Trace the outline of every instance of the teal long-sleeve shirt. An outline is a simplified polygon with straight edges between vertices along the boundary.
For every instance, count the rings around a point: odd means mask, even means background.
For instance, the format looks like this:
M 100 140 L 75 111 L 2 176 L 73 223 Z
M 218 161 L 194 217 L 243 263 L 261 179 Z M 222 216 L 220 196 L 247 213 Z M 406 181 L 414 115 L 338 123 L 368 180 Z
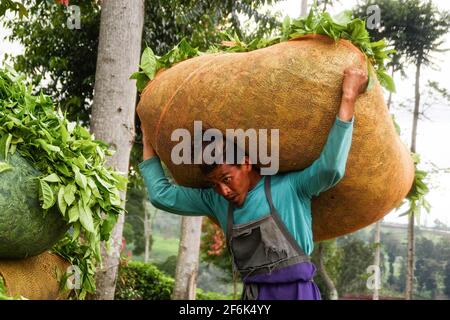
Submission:
M 337 117 L 319 158 L 312 165 L 301 171 L 277 174 L 271 177 L 271 191 L 274 205 L 281 217 L 287 228 L 307 255 L 311 254 L 314 248 L 312 229 L 311 202 L 312 197 L 318 195 L 336 185 L 343 177 L 352 139 L 353 121 L 347 122 L 341 120 Z M 206 215 L 215 218 L 219 223 L 225 233 L 227 229 L 227 219 L 228 201 L 217 193 L 211 188 L 190 188 L 171 184 L 166 177 L 162 168 L 159 158 L 155 156 L 140 163 L 139 167 L 149 193 L 149 199 L 156 208 L 176 214 L 190 216 Z M 265 196 L 264 187 L 265 176 L 261 178 L 255 187 L 249 191 L 242 206 L 234 209 L 234 224 L 241 224 L 250 222 L 270 213 L 269 206 Z

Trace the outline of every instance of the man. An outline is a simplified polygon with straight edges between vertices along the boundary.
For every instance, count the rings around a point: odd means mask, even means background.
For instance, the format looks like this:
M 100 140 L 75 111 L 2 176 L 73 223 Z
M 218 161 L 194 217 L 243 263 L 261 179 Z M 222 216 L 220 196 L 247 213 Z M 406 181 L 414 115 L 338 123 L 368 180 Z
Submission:
M 315 300 L 320 299 L 320 293 L 316 285 L 312 280 L 316 270 L 309 257 L 313 250 L 312 220 L 311 213 L 311 198 L 336 185 L 343 176 L 352 138 L 354 107 L 358 95 L 364 92 L 367 85 L 367 75 L 361 70 L 354 68 L 345 69 L 340 109 L 320 157 L 309 167 L 305 170 L 262 177 L 246 156 L 231 163 L 213 164 L 200 166 L 207 180 L 211 182 L 212 187 L 204 189 L 189 188 L 170 184 L 164 174 L 159 160 L 148 139 L 149 132 L 143 132 L 144 160 L 139 166 L 147 186 L 151 203 L 156 207 L 169 212 L 184 215 L 207 215 L 219 222 L 226 235 L 228 247 L 232 257 L 234 270 L 239 272 L 244 283 L 243 299 L 264 299 Z M 223 150 L 221 158 L 226 160 L 226 150 Z

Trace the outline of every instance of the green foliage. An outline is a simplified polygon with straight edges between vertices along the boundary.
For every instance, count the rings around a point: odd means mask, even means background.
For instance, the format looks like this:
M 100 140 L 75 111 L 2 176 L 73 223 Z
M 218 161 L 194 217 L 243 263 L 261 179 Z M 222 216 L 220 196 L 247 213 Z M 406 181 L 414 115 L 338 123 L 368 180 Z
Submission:
M 134 170 L 134 168 L 130 168 L 129 173 L 129 182 L 128 184 L 126 208 L 127 214 L 125 218 L 124 232 L 124 236 L 127 241 L 127 244 L 133 244 L 133 254 L 138 255 L 142 254 L 145 250 L 144 223 L 146 210 L 149 225 L 150 225 L 156 213 L 157 208 L 150 208 L 147 191 L 142 178 L 138 171 Z M 150 234 L 150 250 L 153 243 L 153 236 Z
M 366 270 L 368 266 L 372 264 L 374 252 L 374 248 L 367 244 L 363 241 L 355 238 L 344 237 L 341 239 L 342 243 L 342 250 L 341 271 L 337 283 L 337 290 L 341 296 L 349 292 L 353 292 L 362 293 L 366 291 L 366 281 L 369 275 Z
M 20 18 L 24 17 L 28 15 L 28 13 L 26 9 L 21 2 L 14 1 L 10 0 L 2 0 L 0 3 L 0 17 L 4 16 L 5 14 L 8 10 L 19 13 Z
M 201 289 L 197 289 L 196 299 L 199 300 L 231 300 L 233 299 L 232 295 L 225 295 L 215 292 L 206 292 Z
M 210 220 L 204 218 L 202 228 L 202 233 L 200 250 L 201 260 L 208 264 L 212 264 L 220 269 L 225 272 L 225 278 L 220 280 L 224 282 L 229 282 L 233 281 L 232 260 L 228 249 L 227 249 L 225 236 L 221 228 Z
M 396 59 L 392 60 L 398 62 L 395 67 L 403 71 L 403 62 L 407 61 L 416 64 L 432 64 L 431 53 L 434 51 L 442 51 L 438 48 L 444 43 L 443 36 L 448 32 L 450 25 L 450 12 L 439 10 L 432 1 L 414 0 L 399 0 L 395 1 L 387 0 L 366 0 L 364 3 L 357 7 L 355 11 L 358 16 L 365 16 L 367 7 L 371 5 L 376 5 L 380 8 L 382 15 L 382 23 L 381 28 L 369 31 L 375 38 L 380 37 L 386 37 L 397 52 Z
M 337 282 L 342 271 L 342 249 L 337 246 L 336 240 L 322 241 L 323 249 L 322 258 L 325 269 L 328 275 L 333 282 L 336 287 Z M 330 297 L 330 293 L 320 273 L 318 273 L 314 279 L 320 290 L 323 299 L 327 299 Z M 313 263 L 317 266 L 319 265 L 319 244 L 315 244 L 315 250 L 313 251 L 312 258 Z
M 115 299 L 120 300 L 170 300 L 174 284 L 174 279 L 166 275 L 153 265 L 140 262 L 130 262 L 127 264 L 122 264 L 119 269 L 119 273 L 115 296 Z M 213 292 L 205 292 L 201 289 L 197 289 L 197 299 L 202 300 L 218 300 L 229 299 L 229 297 Z
M 445 290 L 446 265 L 450 258 L 450 251 L 448 247 L 450 240 L 442 241 L 434 243 L 432 240 L 422 237 L 417 239 L 415 252 L 417 257 L 415 264 L 415 278 L 418 290 L 424 295 L 429 295 L 430 298 L 436 298 L 437 295 L 441 287 Z
M 121 265 L 119 271 L 118 279 L 116 288 L 115 299 L 120 300 L 170 300 L 174 283 L 173 279 L 165 275 L 153 265 L 140 262 L 130 262 L 126 265 Z
M 445 274 L 444 279 L 444 292 L 450 299 L 450 259 L 446 264 L 445 266 L 444 273 Z
M 392 55 L 392 59 L 387 64 L 388 68 L 393 68 L 393 72 L 400 71 L 404 76 L 404 59 L 402 59 L 402 55 L 396 45 L 397 44 L 402 41 L 403 33 L 403 26 L 401 26 L 399 22 L 404 14 L 404 10 L 400 1 L 384 0 L 377 0 L 376 2 L 372 0 L 366 0 L 366 1 L 357 5 L 353 10 L 353 15 L 363 20 L 367 20 L 367 10 L 369 6 L 377 5 L 380 10 L 382 17 L 380 24 L 377 28 L 368 29 L 371 38 L 376 42 L 385 39 L 389 44 L 393 46 L 396 51 Z
M 118 216 L 122 211 L 119 190 L 126 189 L 126 178 L 106 166 L 106 156 L 113 155 L 105 143 L 95 140 L 87 130 L 78 124 L 68 121 L 61 111 L 55 111 L 53 103 L 50 98 L 42 94 L 34 96 L 31 91 L 31 87 L 27 87 L 22 77 L 12 71 L 0 70 L 0 135 L 2 139 L 0 145 L 7 159 L 9 153 L 13 154 L 17 152 L 43 174 L 39 177 L 40 187 L 41 205 L 44 213 L 55 206 L 72 228 L 71 240 L 63 240 L 65 245 L 78 243 L 79 254 L 77 257 L 80 269 L 85 262 L 94 265 L 101 261 L 100 248 L 100 240 L 107 241 Z M 82 269 L 88 278 L 79 296 L 83 298 L 87 292 L 92 292 L 94 280 L 91 268 Z M 69 253 L 63 250 L 62 255 Z
M 276 18 L 267 12 L 259 13 L 264 5 L 272 5 L 280 0 L 208 0 L 186 1 L 160 0 L 151 0 L 146 3 L 144 34 L 144 43 L 155 49 L 155 53 L 159 55 L 170 50 L 176 44 L 186 37 L 194 47 L 198 47 L 201 50 L 207 50 L 211 44 L 221 40 L 217 30 L 237 32 L 240 37 L 245 39 L 256 36 L 260 37 L 271 32 L 279 23 Z M 248 19 L 256 24 L 256 30 L 246 31 L 246 26 L 242 26 L 238 15 Z
M 81 18 L 81 29 L 71 30 L 66 26 L 69 15 L 66 7 L 53 1 L 33 0 L 23 0 L 23 4 L 28 10 L 28 17 L 20 20 L 14 19 L 5 22 L 5 26 L 11 29 L 10 41 L 19 41 L 25 48 L 24 54 L 12 58 L 15 69 L 26 74 L 33 80 L 33 85 L 50 97 L 59 104 L 70 120 L 78 120 L 89 123 L 89 109 L 92 101 L 96 66 L 100 20 L 100 6 L 96 1 L 86 0 L 80 0 L 73 4 L 80 6 Z
M 407 201 L 409 202 L 409 206 L 408 210 L 399 216 L 411 215 L 415 215 L 418 220 L 420 217 L 421 209 L 424 208 L 429 213 L 431 206 L 425 197 L 429 192 L 429 188 L 426 183 L 426 180 L 428 173 L 424 171 L 417 169 L 420 162 L 420 156 L 417 154 L 412 154 L 413 159 L 415 167 L 415 176 L 412 187 L 410 191 L 407 196 Z
M 162 236 L 155 233 L 153 236 L 153 244 L 150 258 L 152 262 L 161 263 L 167 260 L 170 256 L 177 255 L 179 248 L 179 240 L 178 236 L 180 232 L 178 230 L 177 237 L 171 238 L 163 238 Z M 167 214 L 164 216 L 171 215 L 172 214 Z
M 135 79 L 138 90 L 141 92 L 149 81 L 153 79 L 157 72 L 161 69 L 168 68 L 174 64 L 192 57 L 198 56 L 200 53 L 199 49 L 194 48 L 183 38 L 177 45 L 164 55 L 160 57 L 155 55 L 149 46 L 145 49 L 141 57 L 140 67 L 140 71 L 132 74 L 130 79 Z
M 207 51 L 208 53 L 223 52 L 246 52 L 262 48 L 294 38 L 310 34 L 319 34 L 328 36 L 336 41 L 340 39 L 348 39 L 366 55 L 368 62 L 374 65 L 378 79 L 381 85 L 390 91 L 395 91 L 395 85 L 392 79 L 387 73 L 385 67 L 385 61 L 396 50 L 387 50 L 384 38 L 372 43 L 364 21 L 358 18 L 352 19 L 352 11 L 346 11 L 334 17 L 326 12 L 322 12 L 314 5 L 307 17 L 291 20 L 288 16 L 283 21 L 280 34 L 271 38 L 257 37 L 247 43 L 241 40 L 235 31 L 233 35 L 227 32 L 220 32 L 222 39 L 228 40 L 217 46 L 211 46 Z M 174 64 L 187 59 L 205 54 L 189 44 L 186 39 L 182 39 L 175 47 L 163 56 L 156 56 L 150 48 L 146 48 L 141 58 L 140 71 L 130 77 L 137 80 L 138 91 L 142 91 L 146 84 L 153 79 L 155 75 L 160 69 L 168 68 Z
M 177 255 L 170 255 L 165 261 L 161 263 L 155 263 L 155 266 L 160 270 L 166 274 L 172 277 L 175 277 L 176 267 L 177 263 L 177 259 L 178 259 Z
M 9 300 L 12 298 L 7 295 L 7 293 L 6 288 L 4 284 L 4 281 L 1 275 L 0 276 L 0 300 Z
M 444 42 L 443 36 L 447 35 L 450 25 L 450 12 L 439 10 L 432 1 L 414 0 L 400 0 L 403 10 L 408 14 L 404 14 L 400 23 L 404 27 L 402 40 L 399 44 L 399 51 L 405 54 L 407 60 L 415 64 L 432 64 L 432 58 L 431 54 L 435 51 L 439 50 L 439 48 Z
M 433 230 L 425 230 L 416 225 L 415 266 L 415 278 L 414 282 L 415 290 L 415 294 L 422 299 L 433 299 L 438 297 L 445 292 L 447 276 L 446 264 L 450 259 L 450 234 L 442 232 L 438 233 Z M 405 240 L 407 232 L 407 225 L 394 225 L 382 223 L 381 244 L 381 261 L 380 265 L 382 273 L 382 285 L 380 293 L 381 296 L 399 297 L 404 297 L 404 293 L 406 280 L 406 266 L 407 244 Z M 351 239 L 360 239 L 357 241 L 364 241 L 367 247 L 373 250 L 370 244 L 373 240 L 374 225 L 370 227 L 359 231 L 353 234 L 337 239 L 337 251 L 341 252 Z M 349 289 L 342 291 L 342 287 L 338 287 L 340 296 L 347 294 L 361 294 L 361 288 L 349 282 Z M 366 261 L 365 266 L 361 263 L 359 269 L 362 271 L 373 263 L 373 257 Z M 354 251 L 355 260 L 364 259 L 363 251 Z M 340 270 L 336 278 L 338 281 L 345 272 L 345 264 L 341 264 Z M 320 275 L 317 275 L 315 279 L 322 292 Z M 358 281 L 361 286 L 366 282 L 364 274 Z M 322 297 L 326 298 L 325 293 Z

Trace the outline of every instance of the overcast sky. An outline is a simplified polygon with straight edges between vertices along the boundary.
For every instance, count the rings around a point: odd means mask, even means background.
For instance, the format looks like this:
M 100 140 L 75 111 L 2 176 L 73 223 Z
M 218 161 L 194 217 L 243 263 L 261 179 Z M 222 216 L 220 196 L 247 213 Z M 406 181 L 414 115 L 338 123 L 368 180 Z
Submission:
M 418 131 L 417 151 L 422 155 L 422 159 L 427 163 L 431 162 L 442 168 L 450 168 L 450 105 L 446 104 L 434 104 L 426 114 L 430 120 L 420 120 Z M 449 201 L 450 193 L 450 173 L 432 175 L 432 189 L 428 197 L 429 201 L 433 206 L 430 214 L 424 214 L 422 221 L 431 226 L 436 218 L 450 226 L 450 205 Z M 409 78 L 404 80 L 396 76 L 397 93 L 394 98 L 393 112 L 402 129 L 402 138 L 406 144 L 410 145 L 410 138 L 412 122 L 412 113 L 406 109 L 399 106 L 401 102 L 413 107 L 405 101 L 409 98 L 413 98 L 414 88 L 414 69 L 412 65 L 407 71 Z M 448 73 L 450 69 L 450 52 L 435 55 L 435 60 L 440 70 L 433 70 L 425 67 L 422 72 L 422 84 L 426 84 L 430 80 L 437 81 L 450 92 L 450 83 Z M 19 44 L 6 42 L 3 38 L 11 33 L 0 25 L 0 61 L 3 62 L 4 53 L 11 55 L 18 55 L 24 50 Z M 281 12 L 282 16 L 288 15 L 293 18 L 297 18 L 300 13 L 300 0 L 286 0 L 276 4 L 272 9 Z M 357 0 L 342 0 L 329 12 L 333 14 L 352 7 L 356 4 Z M 406 217 L 398 218 L 399 212 L 394 212 L 385 217 L 387 221 L 406 223 Z M 450 0 L 433 0 L 440 10 L 450 10 Z M 447 34 L 443 48 L 450 48 L 450 34 Z M 430 168 L 427 164 L 425 168 Z

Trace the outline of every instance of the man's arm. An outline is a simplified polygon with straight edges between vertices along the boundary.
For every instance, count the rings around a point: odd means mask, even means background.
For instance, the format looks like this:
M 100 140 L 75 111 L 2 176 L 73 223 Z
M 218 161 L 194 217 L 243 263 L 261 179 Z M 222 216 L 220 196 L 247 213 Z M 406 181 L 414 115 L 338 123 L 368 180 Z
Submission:
M 161 165 L 160 160 L 150 143 L 149 136 L 142 126 L 143 142 L 143 162 L 139 164 L 140 171 L 143 177 L 149 194 L 149 198 L 152 204 L 157 208 L 173 213 L 183 215 L 213 215 L 213 190 L 209 189 L 203 189 L 189 188 L 176 185 L 170 183 L 165 175 Z
M 292 184 L 297 191 L 309 197 L 316 196 L 322 192 L 327 190 L 337 184 L 342 178 L 345 172 L 345 168 L 351 144 L 353 125 L 354 108 L 358 95 L 365 91 L 367 84 L 367 74 L 361 70 L 352 68 L 344 71 L 344 78 L 341 103 L 338 115 L 330 132 L 324 148 L 319 158 L 309 167 L 302 171 L 294 172 L 288 174 Z

